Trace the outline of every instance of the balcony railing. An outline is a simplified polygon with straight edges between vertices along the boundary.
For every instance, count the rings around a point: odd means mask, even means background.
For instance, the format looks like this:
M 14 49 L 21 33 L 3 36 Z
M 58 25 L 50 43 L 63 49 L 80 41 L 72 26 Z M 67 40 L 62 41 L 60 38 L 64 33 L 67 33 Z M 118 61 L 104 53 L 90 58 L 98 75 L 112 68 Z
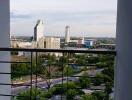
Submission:
M 107 72 L 109 68 L 114 66 L 114 57 L 116 56 L 116 52 L 115 51 L 107 50 L 74 50 L 52 49 L 42 49 L 10 48 L 0 48 L 0 52 L 11 52 L 11 60 L 9 61 L 0 61 L 0 63 L 10 63 L 11 65 L 11 72 L 1 72 L 0 75 L 11 75 L 11 82 L 10 84 L 6 83 L 0 83 L 0 85 L 4 86 L 6 85 L 11 86 L 11 90 L 12 90 L 11 94 L 0 94 L 0 96 L 9 96 L 14 100 L 49 100 L 47 99 L 56 100 L 74 100 L 76 97 L 76 100 L 82 100 L 80 96 L 88 93 L 91 94 L 94 92 L 99 91 L 105 92 L 107 89 L 106 90 L 108 84 L 106 83 L 112 82 L 112 88 L 113 86 L 113 80 L 108 78 L 113 76 L 106 75 L 109 77 L 103 76 L 101 76 L 100 73 L 107 73 Z M 106 97 L 110 94 L 114 92 L 112 90 L 107 96 L 104 97 L 108 98 L 110 97 Z M 106 68 L 106 72 L 104 71 Z

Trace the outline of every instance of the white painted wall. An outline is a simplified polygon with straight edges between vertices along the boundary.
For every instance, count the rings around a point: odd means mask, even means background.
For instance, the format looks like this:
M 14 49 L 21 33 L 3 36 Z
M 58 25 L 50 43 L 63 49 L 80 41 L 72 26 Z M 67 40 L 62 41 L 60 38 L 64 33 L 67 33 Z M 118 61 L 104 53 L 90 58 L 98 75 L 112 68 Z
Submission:
M 9 0 L 0 0 L 0 47 L 9 47 L 10 45 L 10 21 L 9 10 L 10 12 L 9 7 Z M 5 94 L 10 95 L 11 93 L 11 86 L 4 86 L 0 85 L 0 94 Z M 0 61 L 9 61 L 10 59 L 10 53 L 8 52 L 0 52 Z M 10 80 L 10 75 L 0 75 L 0 83 L 11 83 Z M 0 72 L 10 72 L 10 64 L 1 64 L 0 62 Z M 10 97 L 0 96 L 0 100 L 10 100 Z
M 132 43 L 131 45 L 132 41 L 132 0 L 118 0 L 118 9 L 117 26 L 117 51 L 116 62 L 115 79 L 115 99 L 113 100 L 132 100 Z

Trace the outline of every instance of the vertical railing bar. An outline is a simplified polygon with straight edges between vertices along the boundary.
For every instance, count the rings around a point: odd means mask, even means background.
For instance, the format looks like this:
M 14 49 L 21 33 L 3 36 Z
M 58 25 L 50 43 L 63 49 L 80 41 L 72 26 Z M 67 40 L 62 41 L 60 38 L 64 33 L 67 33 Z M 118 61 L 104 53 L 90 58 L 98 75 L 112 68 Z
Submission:
M 31 53 L 31 64 L 30 69 L 31 67 L 30 72 L 30 77 L 31 81 L 30 94 L 30 100 L 32 100 L 32 81 L 33 79 L 32 74 L 33 76 L 32 70 L 33 72 L 32 66 L 33 54 L 32 50 Z
M 49 74 L 48 72 L 49 79 L 48 88 L 48 92 L 50 88 L 51 83 L 50 85 L 51 73 L 51 62 L 52 64 L 51 60 L 51 56 L 50 56 L 49 69 Z
M 37 67 L 38 63 L 38 53 L 36 51 L 36 63 L 35 68 L 36 66 L 35 73 L 35 80 L 36 78 L 35 85 L 35 96 L 36 100 L 37 100 L 37 94 L 38 96 L 37 92 L 37 88 L 38 80 L 37 81 L 38 77 L 38 73 L 37 75 L 38 71 Z
M 63 74 L 64 74 L 64 63 L 62 62 L 62 89 L 63 89 L 63 77 L 65 76 Z M 61 93 L 61 100 L 63 100 L 63 92 Z M 64 58 L 65 55 L 64 55 L 64 52 L 62 54 Z M 63 61 L 63 60 L 62 61 Z M 63 90 L 64 91 L 64 90 Z
M 67 75 L 66 73 L 67 77 L 67 81 L 66 79 L 67 83 L 67 85 L 66 96 L 66 100 L 68 100 L 68 84 L 69 82 L 68 77 L 68 73 L 69 61 L 69 51 L 67 54 L 68 59 L 67 60 Z

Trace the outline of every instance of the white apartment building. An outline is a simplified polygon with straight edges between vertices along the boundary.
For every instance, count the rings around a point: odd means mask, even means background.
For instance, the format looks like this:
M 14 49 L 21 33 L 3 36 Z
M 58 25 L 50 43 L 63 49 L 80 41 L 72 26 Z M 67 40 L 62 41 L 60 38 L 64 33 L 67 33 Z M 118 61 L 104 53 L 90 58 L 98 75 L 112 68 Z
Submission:
M 41 37 L 38 41 L 35 42 L 35 47 L 32 48 L 38 48 L 42 49 L 45 48 L 45 43 L 44 45 L 45 41 L 45 37 Z
M 60 49 L 60 38 L 52 37 L 42 37 L 37 41 L 32 41 L 32 44 L 31 48 L 36 48 L 45 49 L 43 48 L 50 49 Z
M 45 48 L 50 49 L 60 49 L 60 38 L 51 37 L 47 37 L 46 36 L 45 41 L 44 45 L 45 43 Z
M 11 47 L 14 48 L 30 48 L 32 44 L 31 42 L 22 41 L 16 40 L 10 40 Z
M 43 36 L 44 32 L 44 24 L 42 20 L 38 20 L 36 26 L 34 28 L 34 41 L 40 41 L 38 40 L 44 36 L 44 34 Z

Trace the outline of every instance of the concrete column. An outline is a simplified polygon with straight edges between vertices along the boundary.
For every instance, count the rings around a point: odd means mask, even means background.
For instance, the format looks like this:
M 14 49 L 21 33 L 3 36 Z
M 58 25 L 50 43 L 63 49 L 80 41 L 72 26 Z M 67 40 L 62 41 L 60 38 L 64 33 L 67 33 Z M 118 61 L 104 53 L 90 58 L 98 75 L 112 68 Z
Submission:
M 118 0 L 118 6 L 117 23 L 117 51 L 116 62 L 115 79 L 115 100 L 132 100 L 132 0 Z
M 9 47 L 10 45 L 10 15 L 9 11 L 10 13 L 9 6 L 9 0 L 0 0 L 0 48 L 3 47 Z M 8 86 L 0 85 L 0 94 L 4 94 L 9 95 L 11 94 L 11 86 Z M 0 74 L 0 83 L 11 83 L 10 78 L 11 80 L 10 76 L 11 75 Z M 0 50 L 0 61 L 9 61 L 10 59 L 10 53 L 8 52 L 1 52 Z M 9 73 L 10 71 L 10 64 L 8 64 L 0 63 L 0 72 L 5 72 Z M 0 100 L 10 100 L 10 97 L 4 96 L 0 96 Z

